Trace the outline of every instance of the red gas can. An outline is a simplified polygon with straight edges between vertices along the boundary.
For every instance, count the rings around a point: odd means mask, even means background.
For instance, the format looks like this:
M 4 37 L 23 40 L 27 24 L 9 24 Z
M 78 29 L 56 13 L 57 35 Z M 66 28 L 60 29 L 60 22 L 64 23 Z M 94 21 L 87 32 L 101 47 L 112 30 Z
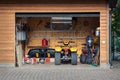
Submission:
M 48 44 L 47 38 L 46 40 L 45 37 L 42 41 L 42 46 L 47 46 Z

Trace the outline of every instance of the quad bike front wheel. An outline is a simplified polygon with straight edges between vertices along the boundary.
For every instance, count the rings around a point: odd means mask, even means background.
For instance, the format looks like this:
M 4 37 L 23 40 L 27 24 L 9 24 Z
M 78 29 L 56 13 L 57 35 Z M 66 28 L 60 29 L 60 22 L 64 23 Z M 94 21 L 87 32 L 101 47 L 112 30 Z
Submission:
M 77 65 L 77 53 L 72 53 L 71 56 L 71 64 L 73 65 Z
M 61 53 L 55 53 L 55 65 L 60 65 L 61 63 Z

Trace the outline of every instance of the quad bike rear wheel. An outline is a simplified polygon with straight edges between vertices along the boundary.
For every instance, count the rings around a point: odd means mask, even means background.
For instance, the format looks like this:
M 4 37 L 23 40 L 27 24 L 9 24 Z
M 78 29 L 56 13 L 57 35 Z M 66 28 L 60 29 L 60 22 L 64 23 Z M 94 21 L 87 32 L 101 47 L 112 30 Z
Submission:
M 72 53 L 71 56 L 71 64 L 73 65 L 77 65 L 77 53 Z
M 55 65 L 60 65 L 61 63 L 61 53 L 55 53 Z

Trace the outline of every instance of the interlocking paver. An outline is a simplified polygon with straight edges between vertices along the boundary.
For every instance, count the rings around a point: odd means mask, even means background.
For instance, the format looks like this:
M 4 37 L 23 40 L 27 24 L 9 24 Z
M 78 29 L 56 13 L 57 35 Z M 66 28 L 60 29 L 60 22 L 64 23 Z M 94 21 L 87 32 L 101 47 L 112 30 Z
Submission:
M 97 68 L 92 66 L 90 68 L 90 65 L 86 67 L 82 66 L 81 66 L 63 65 L 57 66 L 48 64 L 40 65 L 42 64 L 38 65 L 40 64 L 36 65 L 26 65 L 20 68 L 0 68 L 0 80 L 120 80 L 120 69 L 100 69 L 98 66 Z

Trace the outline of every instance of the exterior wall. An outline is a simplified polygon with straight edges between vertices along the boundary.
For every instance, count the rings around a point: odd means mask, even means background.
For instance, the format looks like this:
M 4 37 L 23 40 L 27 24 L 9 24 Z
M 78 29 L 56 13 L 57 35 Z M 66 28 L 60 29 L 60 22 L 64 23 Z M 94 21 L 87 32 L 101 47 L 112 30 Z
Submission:
M 108 67 L 107 66 L 107 65 L 105 66 L 104 64 L 106 64 L 107 62 L 108 66 L 109 66 L 109 6 L 107 5 L 104 11 L 103 9 L 100 13 L 100 28 L 101 32 L 100 37 L 100 50 L 101 48 L 100 53 L 100 60 L 101 66 L 103 63 L 104 66 L 101 67 Z
M 100 27 L 101 33 L 100 38 L 101 36 L 100 41 L 100 63 L 106 63 L 104 64 L 108 63 L 109 59 L 109 50 L 109 46 L 108 42 L 109 43 L 108 33 L 109 27 L 108 29 L 109 25 L 108 22 L 109 20 L 108 15 L 109 17 L 108 12 L 109 8 L 108 7 L 105 3 L 101 4 L 97 5 L 99 4 L 64 4 L 66 5 L 62 4 L 59 5 L 55 4 L 37 5 L 8 5 L 7 7 L 4 5 L 0 5 L 1 6 L 0 9 L 0 16 L 4 18 L 0 18 L 1 22 L 0 20 L 0 28 L 4 28 L 3 27 L 6 29 L 0 29 L 0 33 L 9 34 L 10 36 L 10 32 L 12 36 L 11 39 L 8 35 L 7 37 L 7 34 L 5 38 L 3 35 L 0 35 L 1 36 L 4 38 L 0 38 L 0 44 L 3 44 L 3 46 L 0 46 L 1 47 L 0 52 L 0 54 L 5 53 L 4 51 L 7 51 L 9 52 L 8 54 L 7 56 L 9 56 L 7 59 L 5 55 L 2 56 L 4 57 L 0 56 L 0 63 L 11 63 L 9 62 L 14 63 L 15 61 L 15 55 L 14 57 L 15 51 L 15 45 L 14 47 L 15 41 L 15 19 L 14 21 L 15 17 L 15 13 L 20 12 L 50 12 L 48 13 L 53 12 L 100 12 Z M 7 43 L 11 43 L 10 45 L 6 45 Z M 8 30 L 4 32 L 3 31 L 3 30 Z M 8 39 L 9 37 L 10 39 L 9 38 L 9 42 Z M 7 42 L 5 42 L 6 40 Z M 11 51 L 10 53 L 9 51 Z M 9 12 L 11 13 L 8 13 Z
M 4 12 L 0 12 L 0 66 L 7 65 L 7 64 L 11 66 L 14 66 L 15 60 L 15 24 L 14 26 L 15 22 L 15 14 L 11 12 L 6 12 L 8 11 Z

